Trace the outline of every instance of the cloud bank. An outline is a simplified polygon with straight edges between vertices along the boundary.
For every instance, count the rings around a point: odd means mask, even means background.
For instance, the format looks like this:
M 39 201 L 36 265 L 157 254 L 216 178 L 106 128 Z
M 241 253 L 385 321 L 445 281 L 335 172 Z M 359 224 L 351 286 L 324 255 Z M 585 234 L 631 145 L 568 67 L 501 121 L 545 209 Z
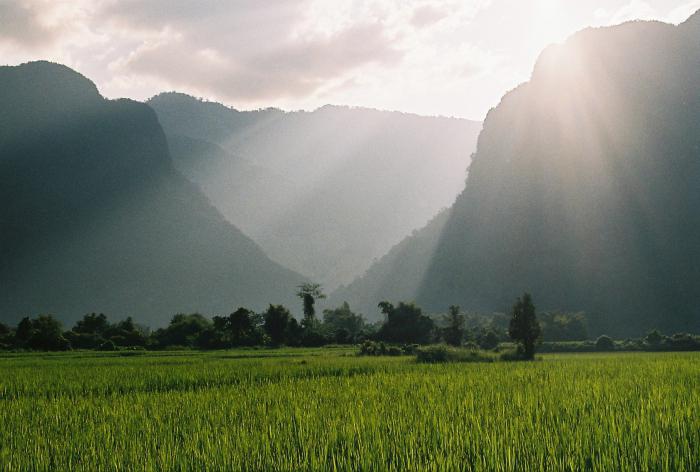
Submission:
M 550 42 L 561 40 L 583 26 L 615 23 L 635 18 L 655 18 L 678 22 L 700 7 L 700 0 L 590 0 L 365 0 L 276 0 L 272 2 L 256 0 L 69 0 L 0 0 L 0 56 L 8 65 L 42 58 L 64 63 L 94 79 L 105 96 L 144 99 L 163 90 L 178 90 L 224 102 L 242 108 L 277 106 L 284 108 L 313 108 L 328 103 L 370 106 L 432 114 L 466 116 L 480 119 L 507 89 L 526 79 L 540 50 Z

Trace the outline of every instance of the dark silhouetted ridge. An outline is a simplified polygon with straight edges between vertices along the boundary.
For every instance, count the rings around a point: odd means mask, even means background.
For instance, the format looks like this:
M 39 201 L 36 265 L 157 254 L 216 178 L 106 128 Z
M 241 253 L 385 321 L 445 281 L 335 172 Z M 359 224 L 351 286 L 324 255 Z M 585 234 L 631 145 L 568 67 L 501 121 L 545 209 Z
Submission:
M 414 300 L 430 310 L 444 310 L 453 303 L 475 311 L 506 311 L 517 295 L 530 290 L 539 309 L 584 310 L 593 318 L 594 330 L 617 335 L 639 334 L 651 328 L 694 331 L 700 328 L 700 96 L 700 47 L 697 14 L 678 27 L 657 22 L 633 22 L 614 27 L 583 30 L 562 45 L 548 48 L 537 62 L 531 80 L 506 95 L 485 121 L 464 192 L 458 197 L 437 239 L 431 242 L 435 253 L 426 266 L 420 258 L 413 267 L 398 266 L 391 260 L 409 260 L 426 245 L 411 239 L 390 260 L 379 262 L 390 266 L 368 272 L 385 274 L 371 285 L 402 287 L 413 285 L 413 273 L 425 274 L 419 288 L 409 296 L 397 289 L 381 295 L 392 301 L 396 294 Z M 375 302 L 372 291 L 356 290 L 362 280 L 347 289 L 368 306 Z
M 224 219 L 201 192 L 172 167 L 166 140 L 155 113 L 148 105 L 127 100 L 105 101 L 90 81 L 64 66 L 42 62 L 0 68 L 0 124 L 0 228 L 0 320 L 14 320 L 23 315 L 51 312 L 71 321 L 88 312 L 101 311 L 116 317 L 130 315 L 158 326 L 177 312 L 192 311 L 227 313 L 242 304 L 261 309 L 268 302 L 292 302 L 295 287 L 304 278 L 268 259 L 259 247 Z

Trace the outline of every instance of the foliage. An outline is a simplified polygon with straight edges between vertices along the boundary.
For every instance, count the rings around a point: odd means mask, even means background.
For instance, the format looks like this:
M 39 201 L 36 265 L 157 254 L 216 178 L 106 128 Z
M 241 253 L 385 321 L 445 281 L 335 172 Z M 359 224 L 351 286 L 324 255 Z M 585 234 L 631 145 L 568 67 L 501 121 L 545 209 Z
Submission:
M 445 317 L 445 321 L 446 327 L 442 329 L 442 337 L 446 343 L 452 346 L 461 346 L 464 336 L 465 317 L 460 314 L 460 306 L 453 305 L 449 307 L 448 313 Z
M 421 309 L 413 303 L 408 303 L 400 302 L 397 307 L 388 302 L 384 301 L 379 303 L 379 307 L 386 316 L 386 321 L 381 327 L 378 333 L 378 338 L 384 341 L 394 343 L 406 343 L 427 344 L 433 339 L 434 323 L 432 319 L 424 315 Z
M 382 342 L 367 340 L 360 345 L 359 355 L 364 356 L 388 356 L 409 355 L 413 355 L 416 353 L 419 346 L 416 344 L 405 344 L 400 346 L 392 345 L 388 345 Z
M 160 346 L 189 346 L 200 347 L 206 344 L 203 334 L 212 327 L 212 322 L 201 314 L 177 314 L 172 319 L 168 327 L 164 329 L 157 330 L 154 336 L 155 339 Z
M 600 335 L 597 339 L 595 343 L 596 349 L 600 351 L 611 351 L 615 349 L 615 344 L 613 340 L 609 336 L 605 335 Z
M 15 345 L 18 347 L 46 351 L 55 351 L 66 350 L 70 348 L 70 344 L 67 339 L 63 336 L 61 323 L 50 314 L 48 315 L 40 315 L 36 318 L 32 319 L 28 317 L 23 318 L 18 325 L 15 332 Z
M 511 319 L 509 327 L 509 334 L 512 339 L 518 343 L 524 359 L 534 359 L 535 346 L 541 335 L 541 329 L 536 317 L 535 309 L 530 294 L 526 293 L 520 298 L 519 298 L 513 307 Z
M 263 327 L 270 340 L 270 343 L 274 346 L 278 346 L 286 343 L 291 345 L 295 344 L 299 329 L 297 322 L 291 315 L 288 309 L 281 305 L 273 305 L 271 304 L 263 315 L 264 320 Z
M 542 328 L 542 337 L 543 341 L 585 341 L 588 337 L 587 318 L 585 314 L 581 313 L 546 312 L 538 315 L 538 320 Z
M 321 285 L 316 283 L 306 283 L 299 286 L 298 287 L 297 297 L 301 298 L 303 303 L 303 309 L 304 317 L 302 324 L 305 329 L 310 329 L 314 323 L 315 317 L 315 303 L 317 299 L 325 299 L 326 295 L 323 293 Z
M 323 313 L 323 327 L 329 338 L 333 339 L 337 344 L 349 344 L 360 340 L 366 327 L 365 321 L 362 315 L 355 314 L 350 308 L 349 303 L 345 302 L 339 307 L 334 309 L 326 309 Z
M 493 362 L 494 358 L 478 350 L 462 348 L 446 345 L 433 345 L 418 348 L 416 352 L 416 360 L 420 363 L 436 363 L 459 362 Z
M 658 346 L 664 339 L 664 338 L 658 330 L 652 330 L 652 331 L 648 333 L 644 339 L 645 342 L 651 346 Z
M 484 335 L 479 338 L 479 346 L 483 349 L 487 350 L 494 349 L 498 346 L 500 340 L 497 334 L 492 330 L 487 330 Z

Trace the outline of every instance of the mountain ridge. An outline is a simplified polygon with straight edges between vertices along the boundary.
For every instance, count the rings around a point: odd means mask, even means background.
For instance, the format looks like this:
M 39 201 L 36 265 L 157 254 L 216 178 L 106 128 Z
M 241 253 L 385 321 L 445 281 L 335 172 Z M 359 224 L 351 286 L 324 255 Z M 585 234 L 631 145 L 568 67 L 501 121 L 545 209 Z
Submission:
M 404 272 L 425 273 L 421 286 L 406 296 L 405 287 L 381 295 L 391 301 L 397 296 L 415 300 L 430 311 L 444 311 L 451 303 L 460 304 L 465 309 L 484 312 L 507 310 L 513 299 L 525 291 L 532 291 L 539 309 L 588 311 L 596 332 L 624 335 L 638 334 L 648 329 L 695 330 L 700 322 L 695 306 L 700 277 L 698 208 L 700 201 L 697 182 L 700 178 L 697 122 L 700 111 L 697 94 L 700 49 L 688 37 L 698 38 L 697 20 L 676 26 L 655 22 L 633 22 L 613 27 L 587 29 L 572 36 L 563 45 L 550 47 L 539 57 L 531 79 L 507 94 L 486 118 L 470 168 L 466 186 L 450 210 L 451 214 L 437 238 L 424 243 L 409 237 L 397 259 L 407 259 L 431 245 L 436 249 L 429 263 L 396 270 L 386 267 L 369 272 L 390 275 L 358 283 L 365 286 L 400 286 Z M 356 283 L 331 299 L 354 294 L 359 309 L 376 311 L 377 298 Z
M 423 225 L 442 208 L 450 205 L 463 185 L 467 165 L 481 124 L 462 119 L 436 118 L 362 108 L 328 105 L 311 112 L 284 112 L 273 109 L 243 112 L 182 94 L 168 93 L 156 96 L 150 101 L 172 141 L 183 141 L 183 136 L 216 145 L 227 153 L 214 160 L 204 149 L 201 160 L 193 152 L 191 161 L 207 162 L 195 170 L 180 166 L 179 170 L 200 186 L 227 218 L 256 240 L 273 259 L 320 282 L 329 290 L 348 282 L 368 268 L 374 258 L 379 257 L 407 233 Z M 257 178 L 236 178 L 237 161 L 244 161 L 277 175 L 258 173 Z M 183 154 L 174 143 L 173 155 Z
M 106 101 L 88 79 L 67 67 L 46 62 L 0 68 L 0 145 L 0 176 L 5 184 L 0 191 L 0 222 L 4 230 L 0 236 L 0 285 L 0 315 L 5 322 L 30 314 L 51 312 L 70 322 L 91 311 L 102 311 L 112 316 L 131 316 L 155 325 L 162 325 L 177 312 L 227 313 L 242 305 L 261 310 L 268 303 L 293 303 L 295 287 L 306 278 L 271 261 L 254 242 L 225 220 L 198 189 L 173 168 L 165 135 L 153 110 L 146 104 L 124 99 Z

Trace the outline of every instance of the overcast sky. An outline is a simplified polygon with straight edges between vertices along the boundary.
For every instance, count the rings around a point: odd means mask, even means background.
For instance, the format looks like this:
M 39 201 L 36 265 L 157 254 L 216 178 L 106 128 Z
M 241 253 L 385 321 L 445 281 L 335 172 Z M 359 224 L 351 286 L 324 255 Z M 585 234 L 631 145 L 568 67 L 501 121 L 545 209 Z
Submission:
M 67 64 L 94 80 L 105 96 L 145 99 L 161 91 L 178 90 L 243 109 L 274 106 L 290 110 L 315 108 L 327 103 L 364 106 L 434 115 L 459 116 L 481 120 L 505 92 L 528 78 L 539 52 L 549 43 L 559 42 L 582 27 L 608 25 L 639 18 L 679 23 L 700 7 L 700 0 L 232 0 L 228 1 L 206 0 L 0 0 L 0 61 L 10 65 L 37 59 L 47 59 Z

